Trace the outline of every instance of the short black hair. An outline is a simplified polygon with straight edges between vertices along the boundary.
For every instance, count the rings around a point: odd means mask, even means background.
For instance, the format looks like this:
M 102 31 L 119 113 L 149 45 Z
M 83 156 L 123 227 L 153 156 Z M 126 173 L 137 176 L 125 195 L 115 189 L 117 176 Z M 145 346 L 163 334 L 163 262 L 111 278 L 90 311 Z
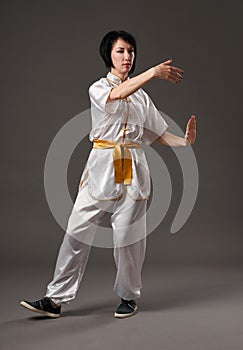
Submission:
M 133 65 L 129 73 L 133 73 L 135 69 L 137 53 L 137 47 L 135 39 L 131 34 L 122 30 L 115 30 L 107 33 L 103 38 L 100 44 L 99 51 L 100 54 L 104 61 L 107 68 L 109 68 L 114 67 L 112 61 L 111 56 L 111 52 L 113 44 L 119 39 L 122 39 L 133 47 L 135 56 L 134 58 Z

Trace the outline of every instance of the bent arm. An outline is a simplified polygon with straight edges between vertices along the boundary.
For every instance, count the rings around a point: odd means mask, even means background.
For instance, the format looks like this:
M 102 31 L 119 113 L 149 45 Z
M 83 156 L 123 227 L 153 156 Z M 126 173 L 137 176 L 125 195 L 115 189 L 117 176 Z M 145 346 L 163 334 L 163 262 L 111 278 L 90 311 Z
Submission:
M 118 86 L 113 89 L 112 89 L 107 102 L 118 99 L 124 99 L 135 92 L 140 88 L 146 83 L 155 77 L 155 75 L 154 68 L 151 68 L 146 71 L 130 79 L 125 81 Z
M 177 136 L 166 131 L 157 139 L 158 142 L 164 145 L 175 147 L 186 146 L 190 144 L 194 144 L 195 143 L 196 135 L 196 120 L 195 115 L 192 115 L 188 121 L 187 123 L 186 130 L 184 138 L 182 137 Z
M 173 83 L 179 83 L 182 79 L 183 70 L 179 68 L 170 65 L 172 58 L 156 66 L 150 68 L 144 72 L 132 78 L 125 81 L 118 86 L 112 89 L 108 98 L 107 102 L 112 101 L 110 100 L 124 99 L 135 92 L 145 84 L 149 81 L 154 78 L 164 79 L 169 81 Z

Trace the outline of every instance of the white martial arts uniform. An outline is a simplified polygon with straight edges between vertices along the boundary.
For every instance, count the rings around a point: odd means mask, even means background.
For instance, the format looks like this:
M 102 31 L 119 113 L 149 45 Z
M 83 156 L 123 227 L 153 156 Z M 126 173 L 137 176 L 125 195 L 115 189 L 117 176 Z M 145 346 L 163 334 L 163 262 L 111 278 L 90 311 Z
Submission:
M 75 297 L 85 269 L 96 228 L 101 223 L 105 216 L 109 215 L 113 231 L 114 251 L 114 258 L 117 269 L 117 273 L 114 290 L 120 297 L 128 300 L 140 298 L 141 282 L 141 272 L 145 254 L 146 244 L 146 212 L 147 200 L 150 194 L 150 179 L 148 165 L 143 151 L 139 146 L 142 142 L 149 145 L 165 132 L 168 126 L 145 91 L 141 88 L 124 100 L 117 100 L 106 103 L 112 89 L 121 83 L 120 78 L 109 72 L 106 76 L 93 83 L 89 89 L 89 93 L 91 104 L 92 128 L 89 139 L 94 142 L 98 140 L 107 141 L 112 141 L 115 145 L 120 143 L 127 144 L 130 152 L 132 167 L 132 178 L 130 182 L 125 181 L 116 182 L 114 174 L 114 146 L 110 148 L 92 148 L 81 178 L 79 189 L 68 223 L 67 230 L 60 248 L 53 279 L 47 287 L 46 296 L 51 297 L 56 304 L 67 303 Z

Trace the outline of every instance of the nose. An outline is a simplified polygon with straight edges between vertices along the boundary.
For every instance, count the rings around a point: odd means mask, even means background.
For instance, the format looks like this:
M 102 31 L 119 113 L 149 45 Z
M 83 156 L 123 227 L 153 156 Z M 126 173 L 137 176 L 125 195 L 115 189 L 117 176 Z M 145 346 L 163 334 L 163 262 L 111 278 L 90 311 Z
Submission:
M 132 56 L 132 54 L 128 51 L 124 51 L 125 59 L 126 61 L 130 61 Z

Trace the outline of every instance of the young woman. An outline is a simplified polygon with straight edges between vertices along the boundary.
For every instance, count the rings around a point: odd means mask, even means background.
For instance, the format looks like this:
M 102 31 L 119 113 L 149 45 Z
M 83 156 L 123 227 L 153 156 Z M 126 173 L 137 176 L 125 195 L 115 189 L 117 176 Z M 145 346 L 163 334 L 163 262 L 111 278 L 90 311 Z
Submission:
M 187 124 L 185 137 L 180 137 L 167 132 L 168 125 L 158 111 L 148 95 L 141 87 L 154 78 L 167 80 L 175 84 L 181 82 L 183 77 L 183 70 L 171 65 L 171 59 L 154 66 L 140 74 L 131 78 L 129 76 L 135 69 L 137 50 L 136 41 L 132 35 L 124 31 L 111 31 L 104 36 L 100 45 L 100 53 L 109 71 L 106 77 L 101 78 L 90 86 L 89 91 L 91 105 L 92 127 L 90 134 L 90 139 L 93 143 L 93 147 L 82 175 L 78 193 L 59 252 L 53 279 L 48 285 L 45 297 L 36 301 L 21 301 L 21 305 L 33 311 L 52 317 L 59 317 L 61 313 L 61 304 L 68 303 L 75 298 L 85 269 L 96 228 L 102 221 L 106 215 L 110 215 L 110 222 L 113 229 L 114 251 L 114 258 L 117 269 L 117 274 L 114 286 L 114 292 L 122 299 L 114 314 L 118 319 L 133 315 L 137 309 L 136 301 L 141 295 L 141 271 L 145 255 L 146 243 L 146 214 L 147 200 L 150 194 L 150 181 L 148 165 L 143 151 L 140 146 L 142 142 L 150 146 L 154 141 L 174 147 L 180 146 L 184 147 L 195 142 L 196 132 L 196 118 L 192 115 Z

